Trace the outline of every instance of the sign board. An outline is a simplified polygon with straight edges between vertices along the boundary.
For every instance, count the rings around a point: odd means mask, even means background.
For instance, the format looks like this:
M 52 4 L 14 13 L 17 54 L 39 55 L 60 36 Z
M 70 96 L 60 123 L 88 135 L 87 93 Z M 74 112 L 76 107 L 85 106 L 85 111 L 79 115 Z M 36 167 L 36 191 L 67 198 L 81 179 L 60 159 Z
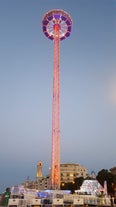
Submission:
M 75 205 L 79 204 L 77 205 L 83 205 L 84 203 L 82 198 L 78 198 L 73 200 L 73 204 Z
M 55 205 L 63 205 L 63 199 L 55 198 L 54 197 L 52 204 Z
M 32 199 L 31 202 L 31 204 L 35 206 L 40 205 L 41 205 L 41 199 Z

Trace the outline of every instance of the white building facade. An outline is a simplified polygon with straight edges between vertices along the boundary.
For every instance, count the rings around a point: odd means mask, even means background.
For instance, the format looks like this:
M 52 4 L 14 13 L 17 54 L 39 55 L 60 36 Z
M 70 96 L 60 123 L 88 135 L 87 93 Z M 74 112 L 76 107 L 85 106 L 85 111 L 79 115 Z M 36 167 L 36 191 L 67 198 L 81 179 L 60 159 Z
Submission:
M 60 169 L 61 179 L 60 177 L 61 182 L 66 182 L 64 183 L 70 182 L 74 182 L 74 179 L 78 177 L 81 177 L 86 178 L 87 176 L 87 168 L 78 164 L 72 163 L 67 163 L 63 164 L 60 164 Z

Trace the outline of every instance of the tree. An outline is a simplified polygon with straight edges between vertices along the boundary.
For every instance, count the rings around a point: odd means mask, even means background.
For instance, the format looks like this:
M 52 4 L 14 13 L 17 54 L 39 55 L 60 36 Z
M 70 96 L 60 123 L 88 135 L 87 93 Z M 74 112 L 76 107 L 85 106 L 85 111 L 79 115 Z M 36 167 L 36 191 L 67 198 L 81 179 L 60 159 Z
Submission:
M 76 189 L 79 190 L 83 182 L 84 178 L 82 177 L 78 177 L 74 179 L 75 187 L 75 191 Z
M 103 187 L 104 185 L 104 181 L 107 181 L 107 189 L 109 194 L 114 194 L 114 187 L 116 183 L 116 175 L 114 175 L 106 169 L 101 169 L 103 170 L 99 171 L 96 178 Z
M 72 194 L 73 192 L 74 194 L 75 188 L 75 183 L 71 182 L 65 182 L 67 183 L 63 182 L 61 184 L 61 190 L 70 190 Z
M 72 194 L 73 193 L 75 192 L 75 190 L 80 189 L 81 184 L 82 185 L 84 178 L 82 177 L 78 177 L 74 179 L 74 182 L 65 182 L 67 183 L 63 182 L 61 184 L 61 190 L 70 190 Z

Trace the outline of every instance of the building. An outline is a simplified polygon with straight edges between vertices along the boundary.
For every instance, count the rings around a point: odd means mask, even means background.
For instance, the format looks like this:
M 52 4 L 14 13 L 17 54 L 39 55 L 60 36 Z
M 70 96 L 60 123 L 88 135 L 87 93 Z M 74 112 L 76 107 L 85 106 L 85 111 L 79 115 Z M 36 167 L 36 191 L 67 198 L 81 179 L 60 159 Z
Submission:
M 38 177 L 38 179 L 32 181 L 28 179 L 23 182 L 22 185 L 23 185 L 25 189 L 32 189 L 41 190 L 45 190 L 50 188 L 50 183 L 49 174 L 48 176 L 42 177 Z
M 42 172 L 42 168 L 43 164 L 40 160 L 37 165 L 36 175 L 36 179 L 41 178 L 43 177 Z
M 115 175 L 116 175 L 116 167 L 112 167 L 110 170 L 111 173 Z
M 68 163 L 64 164 L 60 164 L 60 171 L 61 177 L 60 181 L 63 182 L 74 182 L 74 179 L 78 177 L 81 177 L 86 178 L 87 176 L 87 169 L 85 167 L 78 164 L 71 163 Z
M 49 174 L 48 176 L 37 178 L 39 179 L 35 181 L 34 184 L 34 188 L 38 190 L 43 190 L 50 189 L 50 183 Z
M 64 164 L 60 164 L 60 183 L 64 182 L 66 183 L 70 182 L 74 182 L 74 179 L 78 177 L 81 177 L 86 178 L 87 176 L 87 169 L 85 167 L 78 164 L 71 163 L 68 163 Z M 33 189 L 42 190 L 50 189 L 50 177 L 49 175 L 45 176 L 42 175 L 42 167 L 43 165 L 41 161 L 39 161 L 37 165 L 36 176 L 35 180 L 30 182 L 29 177 L 22 183 L 25 188 Z

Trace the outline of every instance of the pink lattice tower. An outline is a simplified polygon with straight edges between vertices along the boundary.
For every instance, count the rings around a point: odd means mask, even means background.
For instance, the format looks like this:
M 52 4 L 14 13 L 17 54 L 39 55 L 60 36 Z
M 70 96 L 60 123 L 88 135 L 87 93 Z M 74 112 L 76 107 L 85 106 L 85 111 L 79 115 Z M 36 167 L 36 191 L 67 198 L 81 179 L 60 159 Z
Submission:
M 55 9 L 56 10 L 52 10 L 45 14 L 42 21 L 44 34 L 50 39 L 54 41 L 54 59 L 53 78 L 53 93 L 52 112 L 52 147 L 51 166 L 51 189 L 60 189 L 60 40 L 62 40 L 70 36 L 71 30 L 72 21 L 70 15 L 64 11 L 63 10 Z

